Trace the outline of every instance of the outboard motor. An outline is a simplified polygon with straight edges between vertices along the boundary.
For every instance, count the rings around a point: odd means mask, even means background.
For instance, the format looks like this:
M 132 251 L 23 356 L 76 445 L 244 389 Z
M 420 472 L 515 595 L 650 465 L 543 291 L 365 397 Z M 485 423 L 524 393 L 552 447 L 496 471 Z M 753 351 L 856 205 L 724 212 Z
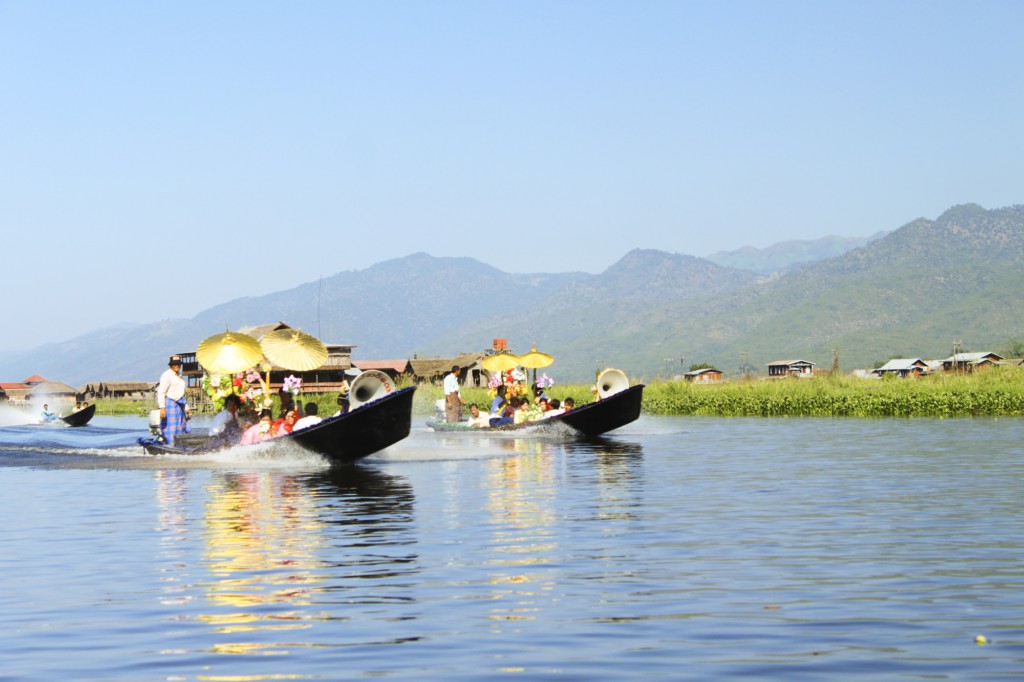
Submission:
M 155 409 L 150 411 L 148 421 L 150 432 L 154 437 L 158 437 L 162 436 L 161 427 L 160 409 Z

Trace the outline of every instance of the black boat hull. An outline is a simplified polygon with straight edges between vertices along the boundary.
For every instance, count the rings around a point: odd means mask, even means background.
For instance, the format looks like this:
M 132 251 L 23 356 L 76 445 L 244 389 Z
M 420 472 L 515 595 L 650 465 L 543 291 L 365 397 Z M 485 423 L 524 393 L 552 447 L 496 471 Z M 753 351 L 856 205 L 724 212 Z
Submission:
M 96 409 L 96 404 L 94 403 L 83 409 L 72 413 L 60 419 L 71 427 L 78 427 L 85 426 L 94 416 Z
M 564 425 L 584 436 L 591 437 L 603 434 L 635 421 L 641 415 L 643 383 L 628 388 L 607 398 L 583 405 L 555 417 L 512 425 L 482 428 L 469 427 L 464 423 L 452 424 L 436 421 L 428 421 L 427 426 L 436 431 L 452 432 L 483 433 L 499 431 L 515 431 L 529 429 L 535 431 L 549 430 Z
M 264 444 L 295 444 L 322 455 L 334 463 L 346 463 L 355 461 L 379 451 L 407 437 L 411 429 L 411 418 L 414 386 L 396 391 L 339 416 L 327 418 L 318 424 L 264 442 Z M 243 446 L 222 446 L 212 447 L 206 438 L 190 437 L 182 440 L 188 444 L 178 447 L 172 447 L 153 439 L 138 439 L 140 443 L 148 454 L 202 455 L 231 447 L 247 447 Z

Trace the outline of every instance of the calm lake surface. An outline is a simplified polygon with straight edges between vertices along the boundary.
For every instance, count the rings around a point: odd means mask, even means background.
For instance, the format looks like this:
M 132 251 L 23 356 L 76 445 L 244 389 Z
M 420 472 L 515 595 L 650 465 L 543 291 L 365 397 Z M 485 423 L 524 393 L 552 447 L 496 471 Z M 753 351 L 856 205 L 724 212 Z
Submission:
M 144 457 L 134 438 L 146 434 L 144 419 L 100 417 L 81 429 L 9 425 L 0 427 L 0 680 L 523 679 L 601 680 L 646 677 L 669 679 L 1021 679 L 1024 669 L 1024 419 L 927 420 L 643 418 L 600 441 L 433 434 L 418 424 L 409 439 L 352 467 L 332 469 L 300 449 L 273 459 L 262 453 L 227 452 L 213 459 Z

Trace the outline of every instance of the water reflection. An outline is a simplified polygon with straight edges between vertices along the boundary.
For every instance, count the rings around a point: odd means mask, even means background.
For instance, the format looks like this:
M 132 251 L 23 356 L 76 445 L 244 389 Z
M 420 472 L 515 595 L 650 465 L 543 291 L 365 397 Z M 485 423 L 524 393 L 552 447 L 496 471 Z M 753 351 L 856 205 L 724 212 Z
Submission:
M 487 614 L 497 631 L 501 630 L 500 622 L 537 620 L 549 608 L 564 558 L 558 529 L 565 523 L 564 499 L 570 494 L 569 488 L 577 482 L 596 489 L 595 520 L 632 519 L 638 488 L 642 450 L 640 444 L 606 439 L 596 439 L 587 441 L 533 438 L 517 438 L 498 441 L 499 447 L 515 455 L 490 460 L 483 488 L 488 491 L 487 510 L 491 516 L 486 526 L 492 529 L 488 566 L 492 569 L 488 582 L 493 589 L 489 597 L 496 601 Z
M 414 543 L 409 528 L 413 518 L 413 488 L 403 480 L 371 469 L 354 467 L 295 475 L 267 471 L 240 473 L 215 472 L 203 488 L 202 523 L 196 524 L 187 519 L 190 471 L 156 471 L 164 559 L 170 560 L 163 604 L 183 604 L 197 596 L 205 601 L 199 612 L 186 618 L 212 626 L 219 639 L 208 646 L 211 653 L 259 655 L 280 654 L 299 647 L 321 646 L 314 632 L 317 624 L 339 619 L 330 607 L 341 602 L 388 603 L 408 597 L 395 597 L 377 583 L 402 574 L 415 565 L 416 555 L 407 548 Z M 181 548 L 190 528 L 202 528 L 200 567 L 194 566 Z M 186 578 L 192 569 L 204 576 L 192 582 Z M 289 631 L 287 642 L 281 640 L 281 631 Z M 296 631 L 308 631 L 297 640 Z

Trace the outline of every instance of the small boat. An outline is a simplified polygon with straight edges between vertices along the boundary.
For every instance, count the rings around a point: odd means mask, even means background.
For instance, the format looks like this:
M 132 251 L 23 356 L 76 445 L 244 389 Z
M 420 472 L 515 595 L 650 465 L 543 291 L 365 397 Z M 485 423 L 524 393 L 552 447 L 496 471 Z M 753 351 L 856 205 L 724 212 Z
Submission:
M 79 427 L 84 426 L 92 419 L 95 414 L 96 408 L 96 404 L 94 403 L 82 409 L 60 418 L 60 420 L 72 427 Z
M 327 418 L 316 425 L 289 433 L 258 444 L 264 446 L 271 444 L 294 444 L 322 455 L 334 463 L 346 463 L 355 461 L 379 451 L 407 437 L 411 429 L 411 415 L 415 387 L 408 387 L 388 393 L 382 397 L 360 405 L 343 414 Z M 172 447 L 155 438 L 137 440 L 148 454 L 202 455 L 226 449 L 251 446 L 212 444 L 209 435 L 186 435 L 176 438 L 181 444 Z
M 590 437 L 601 435 L 636 420 L 640 416 L 644 384 L 639 384 L 618 391 L 594 402 L 582 405 L 556 416 L 539 420 L 500 426 L 475 428 L 463 423 L 450 424 L 440 420 L 430 420 L 425 424 L 433 430 L 444 432 L 485 433 L 530 429 L 541 432 L 556 429 L 562 426 L 567 426 L 583 436 Z

